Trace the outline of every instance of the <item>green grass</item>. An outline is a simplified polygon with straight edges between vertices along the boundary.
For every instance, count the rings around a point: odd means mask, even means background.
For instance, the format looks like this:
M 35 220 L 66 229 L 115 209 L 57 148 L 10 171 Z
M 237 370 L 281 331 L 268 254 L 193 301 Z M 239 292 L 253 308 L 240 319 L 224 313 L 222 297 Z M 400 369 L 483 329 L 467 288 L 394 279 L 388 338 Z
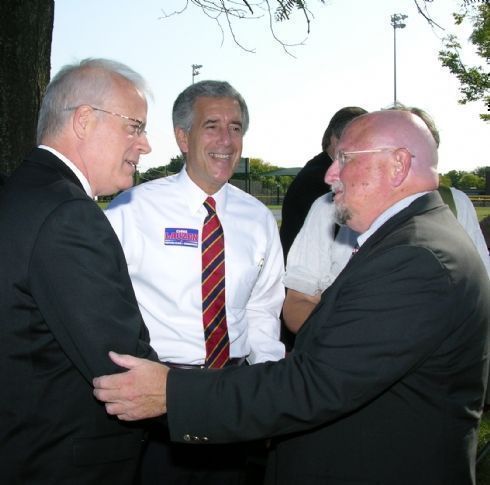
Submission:
M 486 485 L 490 484 L 490 452 L 488 452 L 481 462 L 478 465 L 476 472 L 477 485 Z M 479 440 L 478 449 L 481 450 L 485 445 L 485 444 L 490 442 L 490 410 L 483 414 L 483 415 L 480 427 Z
M 489 216 L 490 214 L 490 207 L 475 207 L 476 212 L 478 217 L 479 222 L 480 221 L 487 216 Z

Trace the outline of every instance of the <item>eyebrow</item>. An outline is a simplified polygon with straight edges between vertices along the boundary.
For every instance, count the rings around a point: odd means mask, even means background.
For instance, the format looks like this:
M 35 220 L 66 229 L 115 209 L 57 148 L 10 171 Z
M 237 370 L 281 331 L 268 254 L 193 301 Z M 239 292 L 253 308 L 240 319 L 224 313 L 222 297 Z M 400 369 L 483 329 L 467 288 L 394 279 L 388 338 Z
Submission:
M 209 118 L 204 121 L 203 124 L 204 125 L 216 123 L 217 123 L 221 120 L 218 118 Z M 233 121 L 232 121 L 228 124 L 239 125 L 241 128 L 242 126 L 242 122 L 240 119 L 239 121 L 235 120 Z

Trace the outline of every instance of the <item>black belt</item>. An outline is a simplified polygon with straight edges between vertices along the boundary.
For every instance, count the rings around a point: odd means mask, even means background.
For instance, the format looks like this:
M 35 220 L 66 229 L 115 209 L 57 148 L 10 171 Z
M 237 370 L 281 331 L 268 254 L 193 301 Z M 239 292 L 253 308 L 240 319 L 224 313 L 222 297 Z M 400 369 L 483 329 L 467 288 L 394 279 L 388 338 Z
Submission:
M 208 368 L 203 364 L 194 364 L 196 365 L 188 364 L 183 364 L 163 361 L 162 363 L 167 366 L 171 368 L 184 369 L 203 369 Z M 225 367 L 234 366 L 240 366 L 246 363 L 246 357 L 242 357 L 240 358 L 231 358 L 225 365 Z

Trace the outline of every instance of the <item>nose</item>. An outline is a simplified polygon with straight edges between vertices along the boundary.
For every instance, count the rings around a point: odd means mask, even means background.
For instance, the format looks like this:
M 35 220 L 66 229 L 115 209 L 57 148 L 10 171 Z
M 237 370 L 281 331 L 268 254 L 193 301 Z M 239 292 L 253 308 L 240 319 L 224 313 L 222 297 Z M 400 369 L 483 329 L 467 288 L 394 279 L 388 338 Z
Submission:
M 331 185 L 336 181 L 339 180 L 340 170 L 339 162 L 338 160 L 334 160 L 332 164 L 330 165 L 325 174 L 324 180 L 326 184 Z
M 228 127 L 224 127 L 219 130 L 219 142 L 224 145 L 226 146 L 230 144 L 231 142 L 231 135 Z
M 146 154 L 151 153 L 152 149 L 149 143 L 146 132 L 142 132 L 140 136 L 138 138 L 138 149 L 141 154 Z

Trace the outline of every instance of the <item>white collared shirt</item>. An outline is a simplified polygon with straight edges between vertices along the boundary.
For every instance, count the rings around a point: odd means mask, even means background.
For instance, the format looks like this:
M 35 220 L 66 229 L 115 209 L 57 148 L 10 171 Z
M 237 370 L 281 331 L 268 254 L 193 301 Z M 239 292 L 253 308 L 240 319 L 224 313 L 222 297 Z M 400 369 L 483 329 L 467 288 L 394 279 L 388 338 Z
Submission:
M 38 149 L 39 148 L 49 151 L 62 161 L 66 165 L 68 166 L 79 180 L 88 196 L 93 199 L 93 194 L 92 190 L 88 181 L 81 171 L 65 156 L 59 152 L 55 149 L 46 145 L 39 145 Z
M 106 213 L 124 249 L 131 278 L 142 315 L 150 333 L 152 347 L 158 352 L 159 360 L 187 364 L 203 364 L 205 357 L 205 350 L 202 317 L 201 274 L 201 231 L 207 211 L 202 204 L 208 195 L 191 181 L 184 168 L 179 174 L 145 183 L 124 192 L 111 203 Z M 284 297 L 283 277 L 283 260 L 277 225 L 271 211 L 255 198 L 226 183 L 213 197 L 216 201 L 217 213 L 223 227 L 225 244 L 226 309 L 231 357 L 246 357 L 250 363 L 281 359 L 284 355 L 284 345 L 279 341 L 280 327 L 279 316 Z
M 346 226 L 341 227 L 335 240 L 333 230 L 335 222 L 335 207 L 331 192 L 320 197 L 314 202 L 300 231 L 295 239 L 288 255 L 284 282 L 286 287 L 312 296 L 322 292 L 333 283 L 335 279 L 350 259 L 356 241 L 361 245 L 385 222 L 427 192 L 412 195 L 396 203 L 377 218 L 368 230 L 360 236 Z M 483 235 L 479 225 L 475 210 L 469 198 L 461 191 L 451 187 L 451 191 L 454 198 L 458 220 L 474 242 L 490 277 L 490 260 Z

